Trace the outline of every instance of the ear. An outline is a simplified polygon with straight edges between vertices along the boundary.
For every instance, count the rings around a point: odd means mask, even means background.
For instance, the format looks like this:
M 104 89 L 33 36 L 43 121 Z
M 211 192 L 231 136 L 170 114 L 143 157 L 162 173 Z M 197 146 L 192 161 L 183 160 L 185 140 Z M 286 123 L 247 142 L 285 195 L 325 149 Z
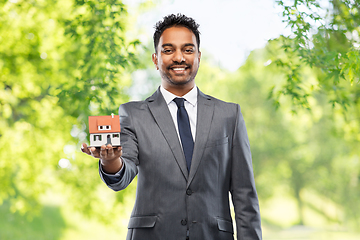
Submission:
M 201 52 L 199 50 L 198 55 L 198 62 L 200 63 L 201 56 Z
M 157 55 L 158 54 L 154 53 L 152 55 L 152 60 L 154 64 L 155 65 L 157 70 L 159 70 L 158 64 L 158 60 Z

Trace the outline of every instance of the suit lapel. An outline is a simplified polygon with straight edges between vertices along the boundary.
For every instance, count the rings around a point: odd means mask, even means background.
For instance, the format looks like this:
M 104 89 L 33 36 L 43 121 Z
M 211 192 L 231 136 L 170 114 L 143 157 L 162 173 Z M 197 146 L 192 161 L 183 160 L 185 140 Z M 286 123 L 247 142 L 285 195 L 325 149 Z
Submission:
M 186 179 L 188 178 L 188 171 L 186 165 L 186 161 L 180 143 L 172 118 L 167 105 L 159 89 L 151 96 L 147 99 L 148 105 L 150 110 L 161 131 L 169 145 L 174 156 L 183 174 Z
M 197 122 L 194 149 L 191 166 L 187 185 L 189 186 L 195 175 L 197 171 L 203 155 L 205 148 L 206 143 L 208 138 L 210 126 L 213 118 L 214 110 L 214 104 L 209 97 L 204 94 L 198 90 Z

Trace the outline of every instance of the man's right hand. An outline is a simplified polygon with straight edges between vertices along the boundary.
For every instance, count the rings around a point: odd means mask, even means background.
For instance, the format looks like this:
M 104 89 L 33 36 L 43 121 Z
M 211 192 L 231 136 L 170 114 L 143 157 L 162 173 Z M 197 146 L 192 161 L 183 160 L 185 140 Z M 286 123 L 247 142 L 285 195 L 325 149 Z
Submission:
M 121 146 L 116 148 L 113 148 L 109 143 L 107 146 L 103 145 L 98 149 L 94 147 L 89 147 L 84 143 L 83 142 L 81 149 L 81 151 L 88 155 L 92 156 L 96 158 L 100 159 L 100 162 L 104 171 L 109 174 L 114 174 L 119 171 L 122 167 L 122 162 L 121 158 L 122 152 L 122 148 Z

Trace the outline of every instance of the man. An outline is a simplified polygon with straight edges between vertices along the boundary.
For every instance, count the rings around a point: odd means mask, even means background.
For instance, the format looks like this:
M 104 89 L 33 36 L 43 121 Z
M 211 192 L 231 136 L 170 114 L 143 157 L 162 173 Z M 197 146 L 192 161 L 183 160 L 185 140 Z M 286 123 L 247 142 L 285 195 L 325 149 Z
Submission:
M 233 239 L 234 232 L 230 212 L 229 195 L 230 191 L 234 206 L 237 234 L 237 239 L 261 239 L 261 230 L 259 209 L 253 174 L 250 149 L 246 129 L 239 105 L 231 103 L 226 103 L 202 93 L 194 84 L 201 56 L 199 49 L 200 41 L 198 27 L 194 20 L 183 15 L 168 15 L 155 26 L 154 40 L 155 52 L 152 59 L 161 76 L 161 85 L 155 93 L 144 101 L 126 103 L 120 106 L 119 111 L 121 126 L 121 147 L 113 149 L 110 145 L 103 145 L 100 150 L 89 148 L 84 143 L 82 150 L 86 153 L 100 159 L 100 176 L 109 187 L 116 191 L 126 188 L 137 174 L 138 176 L 136 202 L 128 226 L 127 240 L 186 240 L 224 240 Z

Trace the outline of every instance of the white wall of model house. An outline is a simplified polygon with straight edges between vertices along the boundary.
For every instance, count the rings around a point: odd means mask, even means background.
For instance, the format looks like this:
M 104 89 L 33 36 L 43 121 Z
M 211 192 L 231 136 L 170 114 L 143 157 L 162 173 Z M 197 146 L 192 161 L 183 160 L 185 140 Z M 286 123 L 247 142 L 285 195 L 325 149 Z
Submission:
M 120 146 L 120 133 L 93 133 L 95 134 L 90 134 L 90 146 L 99 147 L 105 144 L 105 145 L 110 144 L 114 146 Z

